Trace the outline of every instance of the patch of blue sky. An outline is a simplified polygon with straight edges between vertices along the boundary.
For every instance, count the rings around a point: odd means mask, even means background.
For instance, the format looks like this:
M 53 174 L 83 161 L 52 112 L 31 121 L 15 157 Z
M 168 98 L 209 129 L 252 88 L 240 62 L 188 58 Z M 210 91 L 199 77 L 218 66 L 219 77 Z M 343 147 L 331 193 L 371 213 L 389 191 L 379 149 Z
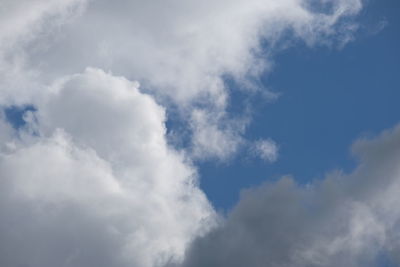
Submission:
M 26 105 L 22 106 L 10 106 L 3 109 L 5 116 L 5 117 L 9 123 L 13 126 L 13 128 L 17 130 L 24 126 L 27 123 L 24 119 L 24 114 L 28 111 L 34 111 L 36 110 L 34 106 L 30 105 Z
M 382 251 L 378 256 L 376 259 L 375 264 L 374 266 L 385 267 L 394 267 L 398 266 L 392 261 L 390 254 L 389 256 L 388 253 L 384 251 Z

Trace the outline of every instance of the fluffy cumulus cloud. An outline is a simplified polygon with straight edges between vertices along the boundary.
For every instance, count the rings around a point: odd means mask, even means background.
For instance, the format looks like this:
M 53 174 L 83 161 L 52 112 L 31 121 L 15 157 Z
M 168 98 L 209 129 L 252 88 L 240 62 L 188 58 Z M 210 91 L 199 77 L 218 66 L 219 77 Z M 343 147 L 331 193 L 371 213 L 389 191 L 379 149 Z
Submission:
M 149 96 L 138 92 L 138 85 L 120 77 L 116 77 L 96 69 L 87 69 L 84 73 L 65 77 L 54 84 L 45 99 L 36 105 L 38 111 L 27 111 L 25 115 L 26 125 L 19 131 L 18 138 L 10 138 L 11 134 L 4 137 L 4 147 L 0 156 L 1 190 L 0 212 L 1 224 L 0 266 L 157 266 L 164 262 L 179 260 L 187 243 L 196 235 L 206 230 L 212 223 L 214 213 L 203 193 L 196 187 L 196 172 L 185 160 L 182 154 L 168 147 L 165 138 L 165 111 Z M 6 128 L 8 123 L 2 122 Z
M 351 174 L 345 174 L 338 171 L 330 174 L 322 180 L 303 186 L 298 185 L 291 177 L 285 177 L 274 183 L 267 183 L 257 188 L 247 190 L 242 193 L 241 199 L 225 221 L 207 235 L 196 240 L 188 251 L 184 267 L 205 266 L 361 266 L 383 266 L 384 262 L 392 262 L 396 267 L 399 263 L 400 245 L 399 239 L 400 223 L 400 201 L 399 197 L 400 183 L 400 126 L 392 130 L 387 131 L 377 138 L 371 140 L 363 139 L 356 142 L 352 148 L 359 161 L 359 165 Z

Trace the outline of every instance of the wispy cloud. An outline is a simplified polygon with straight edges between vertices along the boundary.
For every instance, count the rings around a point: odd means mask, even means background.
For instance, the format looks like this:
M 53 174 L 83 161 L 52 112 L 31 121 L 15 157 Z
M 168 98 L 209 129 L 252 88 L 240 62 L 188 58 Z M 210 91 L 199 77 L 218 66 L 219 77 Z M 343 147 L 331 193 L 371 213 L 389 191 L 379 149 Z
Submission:
M 279 151 L 278 145 L 272 140 L 269 139 L 265 140 L 259 140 L 254 142 L 251 146 L 251 153 L 255 156 L 260 158 L 265 161 L 269 162 L 273 162 L 277 160 L 278 158 L 278 149 Z

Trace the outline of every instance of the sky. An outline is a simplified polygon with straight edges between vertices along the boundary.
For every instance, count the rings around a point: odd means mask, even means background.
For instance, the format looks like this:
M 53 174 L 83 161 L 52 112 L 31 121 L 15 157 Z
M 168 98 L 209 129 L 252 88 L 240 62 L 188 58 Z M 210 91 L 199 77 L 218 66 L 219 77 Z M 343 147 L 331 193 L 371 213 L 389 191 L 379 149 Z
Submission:
M 202 1 L 160 0 L 1 0 L 0 8 L 0 265 L 7 267 L 103 267 L 167 267 L 318 266 L 381 267 L 400 266 L 400 170 L 399 79 L 400 65 L 399 2 L 394 0 L 206 0 Z

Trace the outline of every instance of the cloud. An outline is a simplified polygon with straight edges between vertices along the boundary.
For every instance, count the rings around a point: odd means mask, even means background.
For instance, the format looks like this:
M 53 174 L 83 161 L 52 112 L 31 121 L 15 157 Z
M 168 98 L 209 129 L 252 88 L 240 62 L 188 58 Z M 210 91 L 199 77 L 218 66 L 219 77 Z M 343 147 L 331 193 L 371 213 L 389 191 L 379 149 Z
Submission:
M 259 140 L 253 143 L 251 147 L 251 150 L 254 156 L 258 157 L 265 161 L 272 162 L 276 161 L 278 157 L 278 148 L 277 144 L 273 141 L 268 139 L 269 140 Z
M 0 135 L 0 151 L 4 149 L 6 149 L 5 148 L 10 140 L 11 140 L 15 133 L 12 127 L 6 121 L 6 116 L 3 111 L 0 114 L 0 130 L 1 128 Z
M 0 102 L 29 102 L 38 97 L 47 85 L 60 77 L 80 72 L 89 66 L 111 71 L 117 75 L 142 82 L 142 88 L 157 97 L 158 101 L 169 108 L 173 106 L 179 110 L 180 118 L 187 126 L 192 134 L 194 157 L 226 157 L 237 150 L 232 148 L 240 145 L 246 123 L 226 112 L 230 94 L 223 77 L 228 75 L 245 87 L 253 87 L 251 81 L 270 66 L 274 48 L 285 38 L 301 39 L 310 45 L 348 38 L 353 30 L 351 20 L 342 20 L 358 13 L 361 8 L 361 0 L 342 0 L 330 1 L 328 12 L 322 12 L 317 8 L 311 8 L 317 3 L 327 1 L 271 0 L 257 0 L 249 2 L 244 0 L 168 1 L 117 0 L 112 2 L 105 0 L 88 1 L 78 0 L 29 1 L 32 11 L 26 15 L 25 9 L 27 1 L 6 0 L 3 5 L 13 7 L 12 16 L 3 17 L 2 31 L 11 34 L 0 35 L 0 39 L 12 39 L 12 43 L 19 44 L 18 49 L 13 46 L 2 48 L 3 60 L 2 66 L 4 90 L 0 96 Z M 214 133 L 230 144 L 230 148 L 222 153 L 219 148 L 200 141 L 202 133 L 197 133 L 199 129 Z M 214 119 L 205 124 L 196 117 L 200 109 Z M 266 53 L 262 44 L 268 44 L 269 49 Z M 30 33 L 28 40 L 25 33 Z M 227 127 L 219 127 L 228 123 Z
M 196 171 L 181 154 L 168 146 L 165 139 L 165 111 L 148 95 L 139 92 L 137 83 L 109 74 L 97 69 L 87 69 L 84 73 L 62 78 L 50 88 L 50 92 L 42 102 L 36 103 L 37 111 L 28 111 L 25 128 L 20 130 L 19 136 L 7 141 L 14 144 L 0 153 L 0 216 L 2 220 L 0 224 L 0 266 L 54 266 L 157 266 L 165 262 L 179 260 L 188 242 L 197 235 L 207 230 L 215 218 L 214 212 L 203 193 L 197 188 Z
M 223 223 L 205 236 L 197 239 L 188 251 L 183 266 L 187 267 L 204 266 L 364 266 L 379 266 L 379 260 L 383 257 L 389 257 L 393 264 L 400 264 L 399 258 L 400 246 L 399 238 L 400 222 L 400 201 L 398 194 L 400 187 L 400 125 L 395 128 L 387 131 L 374 139 L 360 139 L 353 146 L 353 151 L 360 161 L 357 167 L 350 175 L 337 171 L 329 174 L 322 180 L 299 186 L 291 177 L 283 177 L 279 181 L 266 183 L 258 187 L 243 191 L 239 202 Z
M 192 145 L 192 152 L 191 150 L 192 157 L 201 159 L 204 158 L 213 158 L 227 160 L 242 146 L 246 143 L 241 135 L 244 130 L 244 126 L 242 125 L 248 122 L 236 121 L 230 121 L 227 117 L 225 113 L 214 114 L 203 110 L 193 110 L 191 121 L 193 130 Z
M 1 49 L 10 49 L 13 45 L 12 49 L 15 49 L 15 45 L 20 46 L 31 40 L 36 38 L 43 30 L 45 21 L 51 19 L 61 24 L 72 14 L 78 11 L 78 9 L 86 2 L 81 0 L 31 0 L 33 1 L 23 0 L 14 1 L 6 0 L 2 2 L 0 12 L 1 16 L 0 37 L 2 41 L 0 45 Z M 49 28 L 53 28 L 57 25 L 46 25 L 47 31 Z
M 58 33 L 60 28 L 81 14 L 83 8 L 86 2 L 85 0 L 5 0 L 0 3 L 0 82 L 1 86 L 0 97 L 0 105 L 27 104 L 34 98 L 40 95 L 44 85 L 37 67 L 40 62 L 31 59 L 29 55 L 38 51 L 45 49 L 51 45 L 52 37 Z M 35 41 L 44 40 L 40 46 L 35 45 Z

